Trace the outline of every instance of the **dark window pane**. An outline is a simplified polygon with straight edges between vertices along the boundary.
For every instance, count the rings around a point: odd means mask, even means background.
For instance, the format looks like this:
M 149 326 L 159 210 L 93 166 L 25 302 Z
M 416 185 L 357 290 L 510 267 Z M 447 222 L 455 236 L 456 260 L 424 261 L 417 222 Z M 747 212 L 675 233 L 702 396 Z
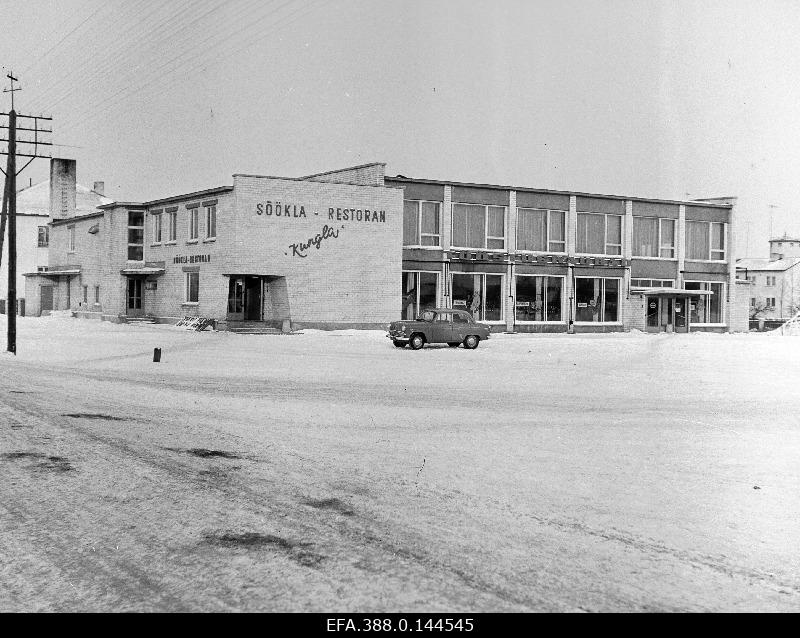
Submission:
M 418 213 L 418 202 L 410 201 L 404 201 L 403 226 L 403 245 L 419 245 Z
M 133 261 L 143 261 L 143 246 L 128 246 L 128 260 Z
M 619 280 L 615 279 L 605 279 L 604 302 L 604 313 L 601 320 L 608 322 L 613 322 L 618 320 L 619 297 Z
M 541 251 L 546 251 L 546 211 L 527 209 L 518 209 L 517 250 Z

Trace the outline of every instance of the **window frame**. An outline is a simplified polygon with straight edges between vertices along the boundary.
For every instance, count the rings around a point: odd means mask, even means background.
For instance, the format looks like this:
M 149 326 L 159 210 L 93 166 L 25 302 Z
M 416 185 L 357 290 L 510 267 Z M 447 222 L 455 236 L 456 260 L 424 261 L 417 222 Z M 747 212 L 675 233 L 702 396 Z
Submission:
M 636 278 L 631 278 L 630 285 L 631 290 L 649 290 L 658 288 L 675 287 L 675 279 L 659 279 L 638 277 Z M 634 281 L 650 281 L 652 283 L 656 281 L 666 285 L 654 285 L 646 286 L 634 284 Z
M 692 283 L 707 284 L 709 287 L 700 288 L 700 290 L 710 290 L 710 286 L 712 284 L 721 285 L 720 302 L 720 322 L 692 322 L 691 325 L 702 326 L 710 326 L 717 327 L 727 325 L 726 310 L 726 305 L 725 303 L 727 283 L 723 281 L 701 280 L 684 280 L 684 289 L 693 290 L 686 288 L 686 284 Z M 710 312 L 710 304 L 707 304 L 706 311 L 707 317 Z
M 719 222 L 703 220 L 693 220 L 686 220 L 684 234 L 685 234 L 684 243 L 686 247 L 686 261 L 717 263 L 727 263 L 729 239 L 728 235 L 729 231 L 728 222 Z M 688 238 L 689 224 L 706 224 L 709 226 L 708 231 L 708 243 L 706 250 L 708 258 L 704 259 L 693 258 L 688 256 Z M 714 234 L 713 231 L 715 226 L 723 226 L 722 241 L 722 249 L 713 249 Z M 713 258 L 715 253 L 722 255 L 722 258 Z
M 566 292 L 566 275 L 538 274 L 514 274 L 514 324 L 537 325 L 563 325 L 567 323 L 566 301 L 567 297 Z M 517 282 L 520 277 L 555 279 L 561 279 L 561 291 L 560 308 L 561 320 L 552 320 L 546 319 L 542 321 L 532 320 L 523 320 L 517 319 L 517 301 L 518 297 L 517 290 Z M 545 317 L 547 315 L 547 307 L 545 303 L 544 310 Z
M 565 254 L 567 251 L 567 234 L 566 229 L 567 223 L 568 211 L 561 210 L 530 207 L 517 207 L 517 211 L 515 233 L 515 251 L 523 253 L 546 253 Z M 526 211 L 542 212 L 546 213 L 545 218 L 545 224 L 546 226 L 544 242 L 546 246 L 545 250 L 536 250 L 521 248 L 519 246 L 519 240 L 520 236 L 519 232 L 521 213 Z M 556 240 L 551 238 L 551 233 L 552 227 L 551 216 L 554 212 L 563 215 L 563 240 Z M 562 245 L 562 249 L 558 250 L 553 248 L 553 243 Z
M 141 263 L 145 261 L 145 243 L 146 239 L 145 235 L 146 229 L 145 211 L 131 210 L 127 210 L 127 242 L 126 246 L 127 250 L 127 261 L 132 262 Z M 140 243 L 131 242 L 130 230 L 141 230 L 142 239 Z M 141 226 L 135 226 L 131 225 L 131 215 L 137 213 L 141 213 Z M 137 248 L 141 248 L 141 259 L 131 259 L 131 248 Z
M 414 319 L 422 312 L 420 309 L 420 297 L 421 293 L 420 284 L 420 274 L 432 274 L 436 276 L 436 299 L 433 308 L 441 306 L 442 292 L 442 273 L 439 271 L 413 270 L 404 270 L 400 271 L 402 275 L 409 274 L 414 274 L 414 283 L 415 293 L 414 306 L 416 310 Z M 402 316 L 406 307 L 405 305 L 401 308 L 401 320 L 406 318 Z M 402 294 L 404 298 L 407 293 L 403 289 Z
M 576 213 L 576 255 L 599 256 L 622 256 L 625 237 L 625 231 L 624 224 L 625 216 L 620 214 L 612 213 L 603 213 L 588 211 L 581 211 Z M 604 217 L 603 232 L 604 253 L 591 253 L 581 252 L 578 249 L 579 238 L 577 232 L 581 215 L 595 215 Z M 620 219 L 620 244 L 615 243 L 611 244 L 608 241 L 608 216 L 616 217 Z M 608 252 L 609 246 L 619 247 L 619 252 L 615 253 Z
M 623 316 L 622 298 L 624 279 L 623 277 L 605 277 L 575 276 L 573 279 L 574 283 L 573 288 L 573 302 L 572 315 L 575 325 L 586 326 L 609 325 L 619 325 L 623 324 L 622 314 Z M 598 279 L 602 281 L 601 297 L 602 301 L 600 305 L 603 318 L 605 314 L 606 296 L 606 280 L 614 280 L 618 281 L 617 294 L 617 319 L 613 321 L 578 321 L 577 316 L 578 304 L 576 291 L 577 291 L 577 279 L 586 279 L 591 280 Z
M 187 232 L 188 230 L 187 239 L 187 243 L 195 243 L 199 241 L 199 206 L 187 209 L 189 214 L 188 217 Z
M 673 218 L 659 217 L 655 217 L 643 215 L 634 215 L 632 218 L 632 231 L 631 253 L 632 257 L 639 259 L 662 259 L 677 261 L 676 250 L 677 220 Z M 657 219 L 657 244 L 654 248 L 657 255 L 643 255 L 636 252 L 640 247 L 634 244 L 636 219 Z M 671 223 L 673 228 L 671 244 L 665 244 L 663 228 L 665 222 Z M 663 254 L 665 249 L 671 253 L 667 257 Z
M 37 235 L 37 248 L 49 248 L 49 226 L 45 225 L 46 226 L 38 226 Z M 44 235 L 44 241 L 42 241 L 42 235 Z
M 217 204 L 214 204 L 209 206 L 205 206 L 205 236 L 204 241 L 215 241 L 216 237 Z M 213 227 L 213 235 L 209 233 L 212 227 Z M 213 218 L 213 224 L 211 223 Z
M 504 205 L 486 204 L 463 202 L 451 202 L 451 219 L 450 224 L 451 228 L 450 239 L 451 248 L 457 250 L 478 250 L 496 252 L 506 252 L 508 221 L 508 206 Z M 454 243 L 454 210 L 456 206 L 467 206 L 484 208 L 484 247 L 459 246 Z M 489 228 L 489 208 L 503 209 L 503 231 L 504 235 L 501 237 L 488 234 Z M 502 248 L 488 248 L 490 240 L 503 242 Z
M 178 214 L 176 210 L 165 214 L 169 216 L 168 221 L 168 236 L 167 241 L 164 241 L 165 245 L 173 244 L 177 244 L 177 226 Z
M 67 226 L 68 236 L 68 240 L 67 253 L 76 253 L 76 228 L 74 224 Z
M 184 273 L 184 300 L 182 305 L 199 305 L 199 287 L 200 275 L 199 271 L 188 271 Z M 196 278 L 197 282 L 196 289 L 196 299 L 192 300 L 190 298 L 191 287 L 190 280 L 192 278 Z
M 162 213 L 151 213 L 152 237 L 152 245 L 158 245 L 162 244 L 163 232 Z
M 414 204 L 416 208 L 416 232 L 415 243 L 405 243 L 405 237 L 403 237 L 403 248 L 442 249 L 442 202 L 427 200 L 404 199 L 404 216 L 405 214 L 405 204 L 410 203 Z M 437 226 L 439 230 L 438 234 L 430 233 L 424 233 L 422 224 L 423 218 L 423 204 L 435 205 L 436 209 L 436 214 Z M 436 238 L 436 244 L 423 244 L 423 237 Z
M 100 286 L 95 284 L 94 289 L 94 301 L 95 305 L 100 305 Z
M 487 290 L 486 277 L 491 276 L 500 278 L 500 289 L 501 293 L 500 300 L 500 319 L 486 319 L 479 317 L 473 316 L 473 321 L 494 325 L 505 323 L 506 313 L 504 293 L 506 282 L 506 273 L 480 272 L 460 272 L 451 270 L 449 278 L 449 288 L 451 303 L 454 310 L 465 310 L 472 315 L 472 311 L 468 308 L 456 308 L 453 304 L 453 280 L 454 276 L 473 276 L 477 275 L 482 277 L 481 294 L 481 307 L 484 317 L 486 312 L 486 296 Z

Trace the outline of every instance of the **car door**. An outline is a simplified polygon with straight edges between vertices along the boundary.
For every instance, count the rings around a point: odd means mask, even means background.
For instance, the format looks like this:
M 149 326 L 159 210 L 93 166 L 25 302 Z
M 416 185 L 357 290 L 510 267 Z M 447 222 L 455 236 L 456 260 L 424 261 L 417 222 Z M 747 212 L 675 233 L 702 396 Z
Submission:
M 460 313 L 454 313 L 452 328 L 452 336 L 451 341 L 456 342 L 462 342 L 467 335 L 470 334 L 470 326 L 474 325 L 469 321 L 468 317 Z
M 431 334 L 428 338 L 429 343 L 440 343 L 452 341 L 452 330 L 451 326 L 452 322 L 452 313 L 442 312 L 437 312 L 431 325 Z

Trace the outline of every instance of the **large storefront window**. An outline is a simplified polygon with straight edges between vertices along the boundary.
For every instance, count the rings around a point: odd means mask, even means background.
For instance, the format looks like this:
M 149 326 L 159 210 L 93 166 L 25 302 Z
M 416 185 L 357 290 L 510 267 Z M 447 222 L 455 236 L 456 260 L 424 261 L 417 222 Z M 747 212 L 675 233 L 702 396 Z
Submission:
M 440 203 L 434 202 L 405 200 L 404 205 L 403 230 L 403 245 L 410 246 L 431 246 L 436 247 L 440 246 Z
M 723 304 L 724 284 L 721 282 L 685 282 L 684 286 L 686 290 L 704 290 L 713 292 L 710 296 L 706 295 L 699 296 L 690 300 L 691 322 L 694 324 L 723 324 L 723 319 L 722 308 Z
M 517 245 L 517 250 L 548 252 L 565 252 L 565 213 L 561 211 L 553 211 L 534 209 L 518 208 Z
M 437 307 L 439 274 L 430 272 L 402 272 L 402 289 L 403 293 L 401 315 L 402 319 L 411 320 L 420 315 L 423 311 Z
M 477 321 L 501 321 L 503 317 L 502 306 L 502 275 L 474 274 L 453 273 L 452 278 L 452 290 L 453 308 L 468 310 Z
M 607 323 L 619 321 L 619 304 L 620 280 L 607 278 L 586 278 L 580 277 L 575 279 L 576 322 L 603 322 Z
M 577 252 L 585 254 L 599 254 L 620 255 L 622 251 L 622 217 L 618 215 L 610 215 L 591 213 L 577 213 Z
M 453 247 L 467 248 L 496 249 L 501 250 L 505 248 L 505 207 L 464 204 L 453 204 L 452 211 L 452 243 Z
M 563 277 L 526 276 L 522 275 L 516 277 L 516 321 L 562 322 L 562 303 Z

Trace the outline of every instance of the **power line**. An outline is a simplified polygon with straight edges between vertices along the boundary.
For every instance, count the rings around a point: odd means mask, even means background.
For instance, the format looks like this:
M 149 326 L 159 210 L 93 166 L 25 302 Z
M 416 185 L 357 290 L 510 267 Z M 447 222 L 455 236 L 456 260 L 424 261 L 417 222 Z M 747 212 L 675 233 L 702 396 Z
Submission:
M 139 86 L 121 89 L 95 105 L 91 110 L 92 114 L 99 112 L 103 107 L 113 106 L 125 99 L 131 94 L 135 92 L 141 96 L 144 89 L 161 83 L 179 71 L 183 70 L 188 63 L 197 62 L 185 71 L 186 75 L 200 68 L 213 66 L 252 46 L 255 40 L 245 40 L 241 46 L 230 49 L 226 55 L 207 58 L 198 60 L 196 56 L 191 59 L 183 61 L 176 67 L 161 75 L 156 73 L 169 64 L 166 63 L 151 73 L 156 75 L 151 81 Z M 277 28 L 288 26 L 321 6 L 327 5 L 332 0 L 327 0 L 317 7 L 314 2 L 306 7 L 284 16 L 271 26 Z M 266 19 L 287 5 L 289 1 L 277 9 L 264 16 L 237 32 L 251 31 Z M 207 49 L 205 53 L 209 53 L 221 46 L 225 45 L 228 41 L 224 41 Z M 63 128 L 65 131 L 73 129 L 81 123 L 76 122 Z M 176 61 L 185 54 L 171 60 Z
M 48 106 L 52 108 L 65 101 L 79 91 L 85 91 L 90 88 L 97 85 L 106 78 L 117 63 L 125 59 L 125 50 L 121 50 L 115 57 L 107 59 L 105 64 L 100 67 L 79 87 L 74 87 L 63 93 Z M 173 22 L 191 8 L 191 3 L 187 3 L 185 7 L 167 18 L 153 28 L 144 39 L 132 38 L 131 48 L 144 48 L 149 43 L 158 41 L 159 36 L 165 32 L 169 32 Z M 178 32 L 184 31 L 191 25 L 207 17 L 227 4 L 224 0 L 217 6 L 177 29 Z M 133 80 L 137 72 L 135 68 L 118 80 L 120 84 L 133 86 Z M 176 42 L 180 43 L 191 42 L 192 33 L 186 33 Z M 240 13 L 243 14 L 249 10 L 250 5 L 244 4 Z M 173 39 L 169 44 L 174 48 L 176 43 Z M 255 0 L 250 4 L 258 4 L 260 0 Z

